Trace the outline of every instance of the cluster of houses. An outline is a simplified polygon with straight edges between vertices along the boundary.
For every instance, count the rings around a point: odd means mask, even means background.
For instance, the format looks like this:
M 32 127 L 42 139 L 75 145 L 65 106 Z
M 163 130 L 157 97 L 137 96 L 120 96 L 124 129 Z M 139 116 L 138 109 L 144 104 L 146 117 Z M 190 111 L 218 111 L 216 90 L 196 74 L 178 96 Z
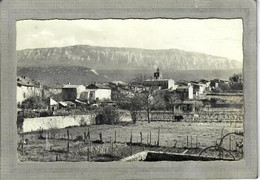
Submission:
M 48 106 L 53 109 L 60 107 L 76 107 L 77 104 L 96 104 L 100 102 L 112 102 L 111 95 L 113 91 L 119 92 L 126 96 L 131 96 L 135 93 L 141 92 L 147 89 L 152 87 L 158 89 L 156 90 L 174 92 L 179 95 L 180 99 L 185 103 L 189 105 L 194 104 L 194 100 L 198 99 L 204 95 L 206 91 L 210 91 L 211 89 L 218 86 L 218 80 L 212 84 L 212 82 L 203 79 L 199 81 L 187 81 L 183 80 L 176 83 L 173 79 L 163 79 L 159 69 L 159 67 L 154 74 L 154 79 L 146 79 L 141 83 L 135 82 L 127 83 L 120 81 L 113 81 L 106 83 L 92 83 L 88 85 L 79 85 L 67 84 L 54 87 L 56 88 L 47 87 L 42 85 L 38 82 L 27 77 L 21 76 L 17 77 L 17 104 L 21 104 L 25 100 L 33 96 L 38 96 L 46 98 L 49 97 Z M 54 97 L 59 94 L 59 99 Z

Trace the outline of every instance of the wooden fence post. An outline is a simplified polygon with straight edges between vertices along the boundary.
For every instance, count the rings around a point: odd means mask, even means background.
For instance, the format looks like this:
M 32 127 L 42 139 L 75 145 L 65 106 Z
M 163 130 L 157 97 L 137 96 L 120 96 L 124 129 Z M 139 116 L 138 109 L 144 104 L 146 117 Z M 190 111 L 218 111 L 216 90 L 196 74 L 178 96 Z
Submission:
M 22 156 L 24 153 L 24 134 L 20 135 L 22 136 L 21 144 L 22 150 Z
M 115 129 L 114 138 L 114 143 L 116 143 L 116 131 Z
M 159 143 L 160 140 L 160 128 L 158 131 L 158 138 L 157 145 L 159 148 L 160 142 Z
M 188 138 L 188 134 L 187 136 L 187 149 L 188 147 L 189 141 Z
M 232 148 L 232 144 L 231 146 L 232 140 L 231 139 L 231 135 L 229 135 L 229 149 L 231 152 Z
M 87 136 L 85 131 L 84 133 L 84 142 L 85 144 L 87 140 Z
M 140 142 L 142 145 L 142 132 L 140 132 Z
M 151 141 L 151 130 L 150 133 L 150 144 L 152 144 Z
M 196 148 L 198 148 L 198 139 L 196 135 Z
M 88 129 L 87 138 L 88 142 L 89 145 L 91 141 L 90 140 L 90 131 L 88 127 Z
M 132 132 L 131 130 L 130 140 L 130 144 L 132 144 Z
M 191 140 L 190 147 L 191 149 L 192 147 L 192 135 L 190 138 L 191 139 L 190 142 Z
M 90 161 L 90 148 L 88 146 L 87 151 L 87 161 Z
M 67 153 L 69 153 L 69 129 L 67 129 Z
M 99 134 L 99 136 L 101 143 L 103 142 L 102 135 L 102 130 Z

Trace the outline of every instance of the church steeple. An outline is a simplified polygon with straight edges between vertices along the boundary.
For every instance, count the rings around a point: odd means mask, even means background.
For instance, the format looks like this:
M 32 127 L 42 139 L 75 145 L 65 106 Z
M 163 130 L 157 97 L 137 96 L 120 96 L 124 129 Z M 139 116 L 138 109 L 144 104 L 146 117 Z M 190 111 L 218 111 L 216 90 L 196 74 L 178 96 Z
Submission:
M 157 79 L 161 79 L 161 77 L 159 67 L 157 67 L 157 71 L 155 72 L 154 73 L 154 78 Z

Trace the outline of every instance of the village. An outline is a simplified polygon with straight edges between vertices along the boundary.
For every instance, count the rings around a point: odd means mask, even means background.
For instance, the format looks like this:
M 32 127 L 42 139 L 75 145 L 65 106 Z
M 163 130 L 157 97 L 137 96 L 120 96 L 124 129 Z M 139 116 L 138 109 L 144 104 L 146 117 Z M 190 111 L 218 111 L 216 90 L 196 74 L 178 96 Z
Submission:
M 138 153 L 148 150 L 185 154 L 196 155 L 214 144 L 219 148 L 217 158 L 224 158 L 225 151 L 228 158 L 238 159 L 242 158 L 242 139 L 236 135 L 243 135 L 243 123 L 244 117 L 242 76 L 235 74 L 227 80 L 217 79 L 209 80 L 203 79 L 191 81 L 182 80 L 177 82 L 172 79 L 163 78 L 161 70 L 157 68 L 152 77 L 147 79 L 142 73 L 130 82 L 117 81 L 105 82 L 93 82 L 89 84 L 74 84 L 70 82 L 49 87 L 37 81 L 24 76 L 17 77 L 17 126 L 20 139 L 18 145 L 19 159 L 23 161 L 29 160 L 38 161 L 106 161 L 119 160 L 131 157 L 135 159 Z M 71 155 L 70 159 L 68 153 L 74 151 L 76 145 L 84 155 Z M 29 148 L 35 148 L 35 141 L 39 141 L 41 152 L 31 155 L 36 151 Z M 234 134 L 229 140 L 223 141 L 225 134 Z M 46 150 L 49 154 L 42 157 L 37 157 Z M 151 156 L 156 159 L 155 155 L 150 153 L 146 158 Z M 78 141 L 83 144 L 73 144 Z M 203 130 L 199 126 L 205 126 Z M 139 159 L 144 156 L 142 153 Z M 177 124 L 182 127 L 177 128 Z M 169 155 L 170 160 L 173 155 Z M 207 155 L 213 153 L 210 151 Z

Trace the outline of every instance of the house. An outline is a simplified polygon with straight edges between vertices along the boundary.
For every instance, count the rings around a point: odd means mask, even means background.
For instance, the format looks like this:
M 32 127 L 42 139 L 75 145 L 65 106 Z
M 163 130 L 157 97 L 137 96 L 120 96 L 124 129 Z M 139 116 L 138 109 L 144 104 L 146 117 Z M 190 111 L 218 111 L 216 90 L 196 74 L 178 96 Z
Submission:
M 42 88 L 40 83 L 27 77 L 23 76 L 18 76 L 17 79 L 17 97 L 16 95 L 17 100 L 17 104 L 20 104 L 25 100 L 29 98 L 34 96 L 38 96 L 42 97 Z
M 43 97 L 47 98 L 52 96 L 53 95 L 61 94 L 62 92 L 63 85 L 59 84 L 58 84 L 51 86 L 47 86 L 43 85 Z
M 86 87 L 83 85 L 75 85 L 67 84 L 63 86 L 62 91 L 63 100 L 66 101 L 75 101 L 77 99 L 84 100 L 88 100 L 88 93 L 86 93 Z
M 209 91 L 211 90 L 210 83 L 210 81 L 203 79 L 202 79 L 198 82 L 205 85 L 206 86 L 206 90 Z
M 217 79 L 213 79 L 215 80 L 211 80 L 210 82 L 210 86 L 213 90 L 214 89 L 219 87 L 219 84 L 229 84 L 229 81 L 227 80 Z
M 177 87 L 175 91 L 176 91 L 177 95 L 178 94 L 182 101 L 185 100 L 189 100 L 193 99 L 193 85 L 191 85 L 191 83 L 186 84 L 188 85 L 181 85 Z
M 48 98 L 48 108 L 53 111 L 59 108 L 59 103 L 55 100 L 52 98 Z
M 207 85 L 203 83 L 196 81 L 191 81 L 191 83 L 193 86 L 193 92 L 194 90 L 193 94 L 196 96 L 198 96 L 204 94 L 205 91 L 207 87 Z
M 96 101 L 111 100 L 111 91 L 110 87 L 107 86 L 99 83 L 92 83 L 86 87 L 86 90 L 89 102 L 92 103 Z

